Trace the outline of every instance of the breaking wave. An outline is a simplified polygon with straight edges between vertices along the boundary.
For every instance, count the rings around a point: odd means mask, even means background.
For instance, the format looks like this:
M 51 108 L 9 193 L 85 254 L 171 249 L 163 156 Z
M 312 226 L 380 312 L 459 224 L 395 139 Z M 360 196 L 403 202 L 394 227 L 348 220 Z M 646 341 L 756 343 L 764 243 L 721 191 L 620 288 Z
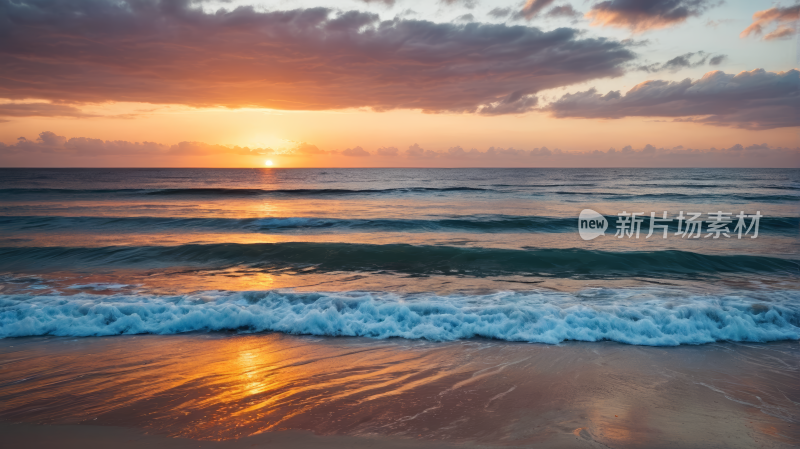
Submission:
M 49 335 L 62 336 L 102 336 L 126 334 L 171 334 L 202 331 L 277 332 L 308 335 L 419 339 L 446 341 L 479 337 L 510 341 L 556 344 L 568 340 L 593 342 L 607 340 L 635 345 L 668 346 L 709 343 L 719 341 L 760 342 L 800 339 L 800 291 L 774 291 L 761 299 L 750 292 L 713 296 L 656 289 L 591 289 L 575 293 L 540 291 L 521 293 L 506 292 L 474 296 L 400 295 L 388 293 L 353 292 L 339 293 L 301 293 L 290 291 L 217 292 L 175 296 L 131 295 L 118 294 L 109 296 L 81 293 L 72 296 L 52 295 L 0 295 L 0 338 Z

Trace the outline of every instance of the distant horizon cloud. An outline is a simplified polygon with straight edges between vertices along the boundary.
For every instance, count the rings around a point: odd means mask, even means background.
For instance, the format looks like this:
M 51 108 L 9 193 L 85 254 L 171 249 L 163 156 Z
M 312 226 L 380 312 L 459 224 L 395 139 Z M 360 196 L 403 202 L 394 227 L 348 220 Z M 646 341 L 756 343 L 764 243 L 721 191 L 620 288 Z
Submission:
M 636 167 L 735 167 L 800 167 L 800 148 L 772 147 L 766 144 L 736 145 L 725 148 L 692 149 L 681 146 L 668 148 L 646 145 L 638 150 L 627 144 L 619 150 L 563 151 L 557 148 L 539 147 L 528 149 L 493 147 L 481 151 L 474 148 L 467 150 L 457 145 L 442 151 L 426 149 L 416 143 L 409 145 L 406 151 L 401 153 L 396 147 L 379 147 L 373 153 L 357 146 L 340 151 L 326 151 L 305 142 L 298 143 L 289 151 L 280 152 L 269 148 L 254 148 L 208 144 L 200 142 L 181 142 L 171 145 L 149 142 L 132 142 L 120 140 L 105 140 L 82 137 L 69 138 L 45 131 L 34 140 L 21 137 L 13 144 L 0 143 L 0 163 L 4 166 L 48 167 L 55 161 L 60 166 L 93 166 L 89 162 L 104 161 L 109 166 L 133 166 L 122 162 L 126 156 L 147 156 L 147 160 L 173 164 L 195 160 L 197 156 L 234 155 L 251 157 L 260 162 L 251 165 L 263 165 L 263 158 L 268 155 L 272 159 L 290 156 L 288 166 L 297 157 L 310 157 L 326 166 L 333 162 L 341 162 L 343 158 L 352 163 L 367 159 L 383 161 L 383 166 L 399 167 L 424 164 L 443 167 L 517 166 L 524 167 L 548 166 L 559 167 L 627 166 Z
M 17 155 L 41 157 L 41 155 L 58 156 L 86 157 L 135 155 L 146 156 L 171 156 L 194 155 L 225 154 L 254 155 L 264 155 L 272 153 L 271 149 L 265 148 L 250 149 L 246 147 L 218 145 L 186 141 L 171 145 L 166 145 L 153 142 L 133 142 L 118 140 L 113 141 L 83 137 L 66 138 L 49 131 L 45 131 L 40 133 L 34 141 L 23 137 L 18 138 L 16 143 L 10 144 L 0 143 L 0 155 L 7 157 Z
M 688 18 L 699 16 L 708 9 L 719 4 L 716 0 L 608 0 L 595 4 L 585 16 L 592 20 L 591 25 L 607 27 L 626 28 L 636 33 L 673 26 L 685 22 Z
M 649 80 L 635 86 L 624 95 L 617 91 L 601 94 L 595 89 L 565 95 L 542 109 L 559 118 L 583 118 L 616 119 L 626 117 L 671 117 L 681 121 L 690 121 L 704 124 L 758 130 L 800 126 L 800 71 L 794 69 L 784 72 L 767 72 L 763 68 L 739 73 L 735 75 L 718 71 L 708 72 L 701 79 L 677 81 Z
M 114 3 L 101 0 L 50 0 L 24 1 L 0 0 L 0 21 L 5 42 L 0 48 L 0 97 L 18 101 L 36 99 L 51 101 L 54 113 L 83 103 L 126 102 L 185 105 L 195 107 L 256 107 L 286 110 L 320 110 L 367 107 L 374 110 L 413 109 L 428 112 L 479 112 L 491 115 L 520 113 L 535 107 L 534 95 L 540 91 L 598 79 L 624 75 L 626 64 L 637 58 L 628 44 L 611 39 L 586 37 L 579 29 L 564 27 L 546 31 L 530 26 L 482 23 L 439 23 L 399 18 L 383 20 L 375 13 L 316 8 L 264 12 L 249 6 L 207 13 L 189 0 L 122 0 Z M 41 106 L 38 115 L 47 116 L 46 106 Z

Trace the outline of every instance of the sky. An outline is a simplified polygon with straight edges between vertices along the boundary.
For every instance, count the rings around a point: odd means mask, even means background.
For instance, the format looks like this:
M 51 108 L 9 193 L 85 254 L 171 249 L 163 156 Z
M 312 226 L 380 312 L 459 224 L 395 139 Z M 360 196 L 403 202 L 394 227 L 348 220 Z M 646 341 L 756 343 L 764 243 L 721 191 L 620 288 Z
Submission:
M 798 27 L 800 0 L 297 0 L 293 1 L 85 0 L 0 0 L 0 167 L 268 167 L 457 167 L 800 167 L 800 57 Z

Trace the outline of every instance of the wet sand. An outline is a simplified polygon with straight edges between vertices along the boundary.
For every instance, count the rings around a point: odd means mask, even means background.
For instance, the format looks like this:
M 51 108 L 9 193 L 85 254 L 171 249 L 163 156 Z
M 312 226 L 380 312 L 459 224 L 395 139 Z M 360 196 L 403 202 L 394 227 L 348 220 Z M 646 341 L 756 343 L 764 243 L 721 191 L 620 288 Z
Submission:
M 392 449 L 481 448 L 473 445 L 461 445 L 396 438 L 371 438 L 340 436 L 318 436 L 309 432 L 293 431 L 271 432 L 233 440 L 215 441 L 195 440 L 184 438 L 172 438 L 160 435 L 148 435 L 139 430 L 121 427 L 81 425 L 40 425 L 0 423 L 0 432 L 5 446 L 22 448 L 55 447 L 62 449 L 138 449 L 144 447 L 166 449 L 232 449 L 255 448 L 289 448 L 298 449 L 349 448 L 356 449 L 379 448 Z
M 273 334 L 197 334 L 189 335 L 86 338 L 21 338 L 0 340 L 0 419 L 3 438 L 26 446 L 47 445 L 48 437 L 63 447 L 91 448 L 96 442 L 133 440 L 159 447 L 436 447 L 453 444 L 463 447 L 726 447 L 796 447 L 800 442 L 800 347 L 797 342 L 749 345 L 732 343 L 674 347 L 644 347 L 610 343 L 571 343 L 558 346 L 478 340 L 444 343 L 356 338 L 318 338 Z

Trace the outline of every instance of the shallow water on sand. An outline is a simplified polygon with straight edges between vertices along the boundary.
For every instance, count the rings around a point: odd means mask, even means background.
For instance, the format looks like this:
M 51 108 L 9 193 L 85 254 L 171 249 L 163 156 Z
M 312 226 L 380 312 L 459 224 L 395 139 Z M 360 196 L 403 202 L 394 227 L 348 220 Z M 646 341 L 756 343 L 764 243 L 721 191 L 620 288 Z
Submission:
M 309 430 L 321 435 L 400 436 L 430 440 L 516 446 L 579 439 L 615 447 L 789 447 L 800 442 L 800 382 L 800 348 L 797 343 L 749 344 L 724 343 L 666 348 L 632 346 L 613 343 L 547 345 L 510 343 L 477 339 L 444 343 L 397 339 L 387 340 L 302 337 L 275 333 L 254 335 L 207 334 L 110 337 L 83 339 L 43 337 L 0 340 L 0 420 L 55 424 L 75 423 L 137 427 L 153 433 L 201 439 L 232 439 L 261 432 L 292 429 Z

